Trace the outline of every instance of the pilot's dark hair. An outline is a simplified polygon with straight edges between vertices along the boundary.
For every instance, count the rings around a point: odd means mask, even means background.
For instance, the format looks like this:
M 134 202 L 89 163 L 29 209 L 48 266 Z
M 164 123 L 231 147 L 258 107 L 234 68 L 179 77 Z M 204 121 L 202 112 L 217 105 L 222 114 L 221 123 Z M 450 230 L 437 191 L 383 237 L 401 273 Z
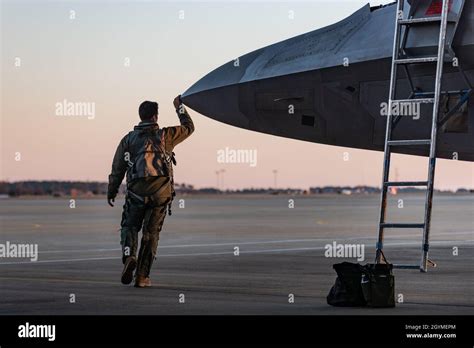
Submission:
M 139 105 L 139 114 L 140 118 L 142 121 L 151 120 L 154 116 L 158 114 L 158 103 L 149 101 L 145 101 Z

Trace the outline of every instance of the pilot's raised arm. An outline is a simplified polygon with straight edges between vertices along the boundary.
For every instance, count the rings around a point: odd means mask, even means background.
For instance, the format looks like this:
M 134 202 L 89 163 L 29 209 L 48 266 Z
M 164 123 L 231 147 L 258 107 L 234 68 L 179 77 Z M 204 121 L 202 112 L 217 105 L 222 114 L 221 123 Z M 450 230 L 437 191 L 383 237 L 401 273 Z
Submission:
M 165 136 L 165 144 L 168 151 L 172 151 L 175 146 L 183 141 L 191 135 L 194 131 L 194 124 L 185 107 L 181 100 L 180 95 L 174 99 L 173 103 L 180 121 L 180 126 L 168 127 L 164 128 Z

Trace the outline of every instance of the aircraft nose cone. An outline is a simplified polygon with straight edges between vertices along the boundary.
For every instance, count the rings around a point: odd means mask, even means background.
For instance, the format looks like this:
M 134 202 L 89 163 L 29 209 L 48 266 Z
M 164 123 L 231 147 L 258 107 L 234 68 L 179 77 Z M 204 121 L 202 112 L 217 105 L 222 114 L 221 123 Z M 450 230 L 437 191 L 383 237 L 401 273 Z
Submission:
M 182 99 L 185 105 L 201 114 L 216 120 L 222 122 L 239 127 L 248 128 L 249 124 L 249 120 L 241 111 L 240 104 L 243 102 L 239 95 L 240 87 L 240 82 L 246 71 L 246 69 L 253 59 L 252 55 L 246 55 L 235 61 L 231 61 L 225 64 L 211 72 L 198 81 L 182 94 Z
M 241 112 L 239 108 L 238 87 L 239 86 L 233 85 L 232 86 L 220 87 L 220 88 L 205 90 L 196 93 L 188 94 L 182 96 L 183 103 L 187 106 L 201 114 L 220 122 L 243 128 L 249 128 L 249 123 L 248 118 L 243 114 Z

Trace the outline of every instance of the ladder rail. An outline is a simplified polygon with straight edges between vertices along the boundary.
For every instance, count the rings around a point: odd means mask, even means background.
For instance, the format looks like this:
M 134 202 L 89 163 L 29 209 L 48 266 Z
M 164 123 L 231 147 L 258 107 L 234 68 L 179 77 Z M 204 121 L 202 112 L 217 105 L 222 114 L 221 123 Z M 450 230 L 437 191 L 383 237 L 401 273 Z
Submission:
M 431 138 L 428 177 L 428 188 L 426 194 L 424 223 L 422 248 L 421 271 L 426 272 L 428 264 L 429 241 L 431 221 L 434 185 L 436 162 L 437 137 L 439 110 L 442 84 L 442 80 L 444 65 L 444 57 L 446 44 L 447 28 L 447 22 L 449 11 L 449 0 L 443 0 L 441 19 L 441 25 L 438 46 L 438 60 L 436 70 L 436 75 L 434 99 L 432 119 Z
M 379 222 L 378 237 L 376 255 L 376 263 L 380 263 L 382 258 L 384 231 L 383 222 L 384 224 L 386 216 L 387 198 L 388 188 L 384 183 L 389 181 L 389 173 L 391 157 L 391 151 L 389 143 L 391 137 L 392 117 L 392 102 L 396 97 L 397 74 L 398 66 L 395 62 L 395 59 L 398 58 L 401 36 L 400 25 L 399 27 L 400 14 L 403 10 L 403 1 L 397 1 L 396 17 L 394 34 L 393 55 L 391 70 L 390 92 L 389 97 L 388 110 L 386 124 L 386 132 L 384 146 L 384 162 L 381 192 Z

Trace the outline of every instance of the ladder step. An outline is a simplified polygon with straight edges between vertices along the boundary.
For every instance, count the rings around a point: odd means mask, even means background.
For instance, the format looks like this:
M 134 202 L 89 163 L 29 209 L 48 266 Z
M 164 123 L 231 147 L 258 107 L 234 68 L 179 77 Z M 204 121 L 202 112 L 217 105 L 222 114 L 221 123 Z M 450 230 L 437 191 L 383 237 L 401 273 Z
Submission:
M 419 98 L 417 99 L 406 99 L 392 100 L 392 103 L 402 103 L 400 104 L 407 103 L 413 103 L 413 102 L 426 104 L 429 103 L 434 103 L 434 98 Z
M 431 140 L 429 139 L 424 139 L 418 140 L 392 140 L 388 141 L 388 145 L 395 146 L 404 146 L 423 145 L 431 145 Z
M 447 95 L 452 96 L 450 95 L 462 96 L 467 93 L 469 93 L 469 90 L 453 90 L 451 91 L 441 91 L 440 94 L 443 95 Z M 436 93 L 432 92 L 415 92 L 414 94 L 415 98 L 418 97 L 432 96 Z
M 398 23 L 401 25 L 422 24 L 426 23 L 441 22 L 441 17 L 439 16 L 435 17 L 430 17 L 418 18 L 408 19 L 398 20 Z
M 426 224 L 422 223 L 382 223 L 381 222 L 380 227 L 387 228 L 424 228 Z
M 420 58 L 412 58 L 402 59 L 398 59 L 393 62 L 396 64 L 413 64 L 426 63 L 437 62 L 439 58 L 435 57 L 422 57 Z
M 424 186 L 428 186 L 428 182 L 426 181 L 407 181 L 405 182 L 385 182 L 384 185 L 388 187 L 405 187 Z

